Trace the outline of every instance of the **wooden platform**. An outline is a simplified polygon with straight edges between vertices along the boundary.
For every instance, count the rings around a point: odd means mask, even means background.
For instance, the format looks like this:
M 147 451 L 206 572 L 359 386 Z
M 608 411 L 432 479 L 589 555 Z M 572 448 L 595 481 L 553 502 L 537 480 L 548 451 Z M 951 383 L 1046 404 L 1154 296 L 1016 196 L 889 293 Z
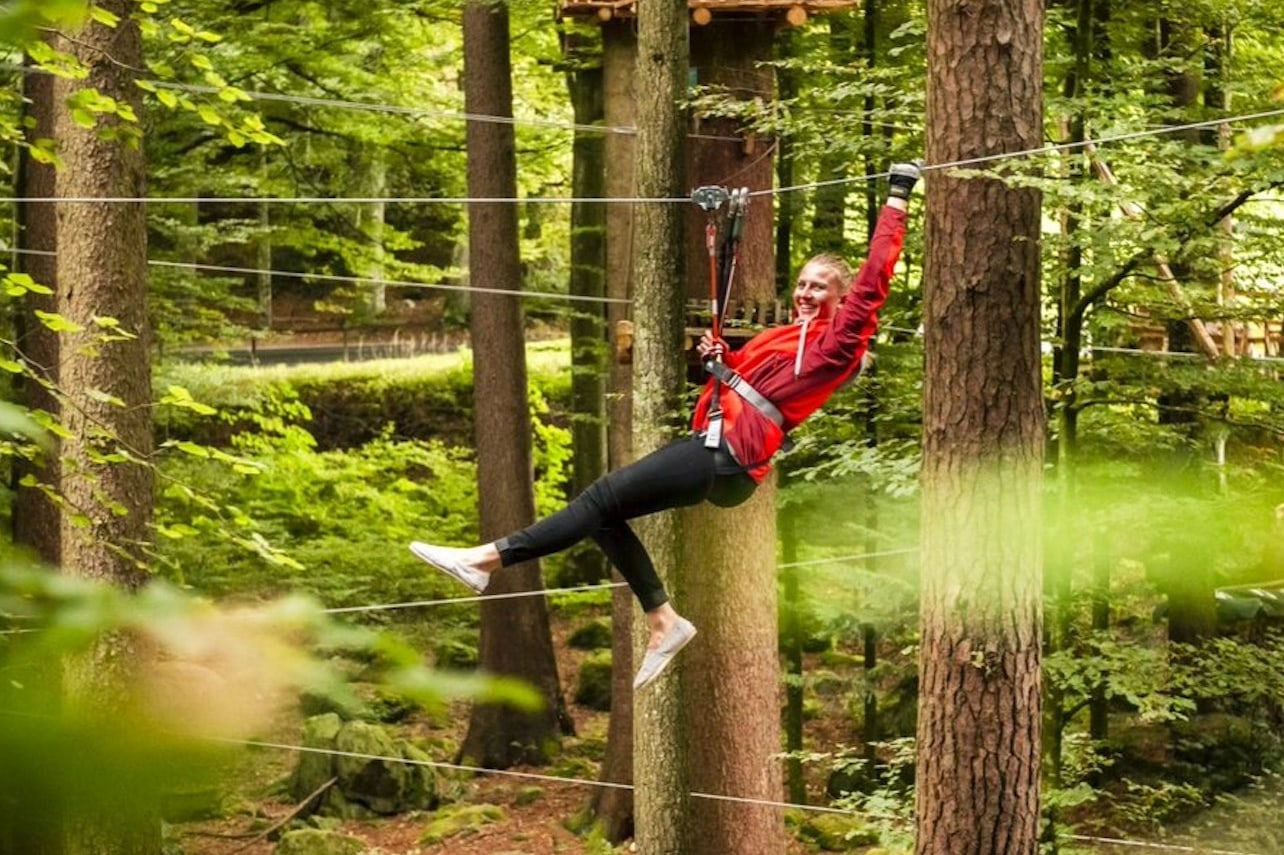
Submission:
M 768 14 L 781 17 L 790 25 L 799 26 L 814 15 L 854 8 L 860 5 L 859 0 L 687 0 L 694 22 L 701 25 L 709 23 L 718 15 L 735 13 Z M 559 14 L 563 16 L 594 16 L 603 21 L 619 18 L 635 18 L 639 0 L 559 0 Z

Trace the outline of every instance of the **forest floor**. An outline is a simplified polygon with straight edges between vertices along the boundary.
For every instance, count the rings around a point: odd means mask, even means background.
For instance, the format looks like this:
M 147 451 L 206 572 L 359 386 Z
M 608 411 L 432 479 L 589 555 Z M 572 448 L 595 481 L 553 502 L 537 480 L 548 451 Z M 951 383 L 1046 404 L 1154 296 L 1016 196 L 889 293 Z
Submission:
M 385 855 L 602 855 L 611 851 L 601 840 L 578 835 L 568 828 L 588 804 L 593 794 L 591 784 L 546 781 L 545 776 L 596 781 L 609 715 L 571 702 L 580 662 L 586 654 L 564 644 L 570 629 L 554 616 L 554 637 L 564 693 L 577 735 L 564 739 L 561 755 L 550 766 L 512 768 L 517 775 L 445 772 L 441 779 L 454 804 L 495 806 L 502 809 L 502 820 L 473 826 L 438 843 L 425 843 L 422 838 L 435 813 L 430 811 L 364 820 L 346 820 L 333 829 L 364 841 L 369 851 Z M 234 762 L 224 778 L 224 817 L 176 824 L 172 828 L 184 855 L 272 855 L 279 835 L 298 807 L 284 785 L 298 760 L 293 751 L 249 747 Z M 410 738 L 420 744 L 455 746 L 461 744 L 468 724 L 468 704 L 455 702 L 446 713 L 417 715 L 396 725 L 385 725 L 395 738 Z M 836 695 L 821 701 L 821 713 L 807 722 L 806 742 L 814 746 L 850 744 L 857 739 L 845 699 Z M 303 715 L 296 710 L 288 713 L 256 740 L 284 745 L 301 745 Z M 815 780 L 809 782 L 811 803 L 824 804 L 824 779 L 813 769 Z M 802 855 L 811 850 L 791 835 L 784 855 Z M 435 761 L 452 763 L 451 751 L 429 751 Z

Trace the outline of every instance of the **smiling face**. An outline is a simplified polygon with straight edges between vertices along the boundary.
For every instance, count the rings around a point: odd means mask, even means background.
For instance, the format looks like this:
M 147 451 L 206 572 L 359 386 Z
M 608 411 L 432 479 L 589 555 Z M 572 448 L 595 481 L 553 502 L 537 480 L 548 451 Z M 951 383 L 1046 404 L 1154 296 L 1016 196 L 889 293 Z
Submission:
M 842 296 L 845 283 L 844 278 L 836 266 L 823 260 L 813 259 L 804 266 L 798 276 L 793 294 L 794 315 L 796 320 L 809 321 L 819 318 L 830 318 L 835 313 Z

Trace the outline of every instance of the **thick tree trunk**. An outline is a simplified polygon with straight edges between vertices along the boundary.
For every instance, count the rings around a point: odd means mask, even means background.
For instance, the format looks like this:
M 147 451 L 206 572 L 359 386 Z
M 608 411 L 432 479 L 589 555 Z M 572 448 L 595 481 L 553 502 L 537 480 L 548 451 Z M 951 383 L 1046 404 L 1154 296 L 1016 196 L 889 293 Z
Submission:
M 534 518 L 530 428 L 521 304 L 511 295 L 476 292 L 473 296 L 470 332 L 474 343 L 475 440 L 477 449 L 481 537 L 489 542 L 530 524 Z M 545 600 L 541 595 L 482 602 L 481 614 L 480 668 L 490 674 L 518 677 L 534 685 L 546 699 L 544 709 L 531 713 L 497 705 L 475 705 L 461 752 L 471 762 L 493 768 L 545 761 L 548 746 L 557 740 L 562 725 L 569 726 L 560 689 Z M 512 116 L 512 98 L 507 5 L 479 1 L 467 3 L 463 11 L 466 110 L 472 115 Z M 508 201 L 471 203 L 469 213 L 469 269 L 472 280 L 514 289 L 521 283 L 516 206 Z M 509 200 L 516 196 L 515 140 L 512 124 L 473 121 L 467 126 L 468 190 L 471 198 Z M 538 590 L 541 586 L 539 562 L 526 562 L 496 573 L 488 591 L 498 594 Z
M 1044 425 L 1040 379 L 1039 258 L 1040 195 L 1033 189 L 1011 189 L 995 180 L 963 179 L 937 173 L 928 182 L 921 632 L 916 851 L 922 855 L 1031 855 L 1038 851 L 1041 712 L 1041 477 Z M 1041 144 L 1042 4 L 1033 0 L 989 0 L 963 8 L 943 0 L 929 2 L 927 159 L 930 164 L 1033 148 Z
M 606 751 L 599 779 L 605 782 L 633 784 L 633 627 L 634 599 L 628 587 L 619 587 L 612 594 L 612 692 Z M 607 304 L 608 329 L 613 341 L 608 382 L 608 459 L 611 470 L 632 462 L 632 418 L 631 332 L 627 304 L 614 302 Z M 605 122 L 611 128 L 631 126 L 634 122 L 634 72 L 638 46 L 630 22 L 614 20 L 603 26 L 603 78 Z M 629 299 L 632 295 L 630 272 L 634 214 L 628 205 L 617 203 L 606 206 L 606 295 L 614 299 Z M 598 788 L 591 804 L 607 839 L 616 845 L 634 834 L 634 798 L 632 789 Z M 610 133 L 606 140 L 606 196 L 618 199 L 635 197 L 634 140 L 630 134 Z M 623 582 L 617 571 L 612 573 L 613 582 Z
M 635 451 L 640 457 L 672 439 L 686 372 L 682 351 L 685 267 L 683 255 L 685 211 L 676 205 L 650 204 L 637 207 L 632 255 L 635 287 L 634 388 Z M 686 0 L 652 0 L 638 5 L 637 120 L 637 196 L 644 198 L 672 198 L 687 195 L 682 169 L 686 127 L 680 105 L 686 89 L 689 53 Z M 678 855 L 685 852 L 691 821 L 689 755 L 686 714 L 690 709 L 675 681 L 687 672 L 686 654 L 635 699 L 635 804 L 636 842 L 641 855 Z M 681 603 L 685 592 L 673 573 L 681 557 L 679 514 L 669 512 L 637 520 L 637 530 L 676 601 Z M 634 631 L 636 650 L 645 642 L 645 632 Z
M 689 757 L 692 789 L 697 793 L 779 801 L 782 789 L 780 708 L 782 703 L 776 612 L 775 560 L 776 544 L 774 490 L 769 483 L 750 502 L 728 511 L 706 503 L 684 512 L 682 567 L 688 580 L 684 603 L 701 633 L 691 646 L 684 672 L 684 695 L 689 712 Z M 692 821 L 687 852 L 756 855 L 785 851 L 783 812 L 776 807 L 698 797 L 691 805 Z
M 774 75 L 767 63 L 772 57 L 774 31 L 769 20 L 752 18 L 744 20 L 715 18 L 711 24 L 693 28 L 691 36 L 691 61 L 699 84 L 721 86 L 743 97 L 774 98 Z M 771 188 L 774 177 L 774 158 L 770 153 L 771 141 L 746 133 L 737 120 L 718 117 L 698 117 L 698 134 L 688 147 L 687 167 L 688 183 L 693 186 L 714 184 L 757 191 Z M 753 199 L 743 224 L 742 250 L 730 299 L 751 302 L 773 302 L 775 297 L 772 209 L 767 199 Z M 706 215 L 693 204 L 687 210 L 687 269 L 701 273 L 687 277 L 688 299 L 708 300 L 708 258 L 705 240 Z
M 60 418 L 69 435 L 62 442 L 60 490 L 70 510 L 61 520 L 61 563 L 65 572 L 134 590 L 146 582 L 145 554 L 153 508 L 150 342 L 147 309 L 147 236 L 143 202 L 67 203 L 57 205 L 57 311 L 81 330 L 63 334 L 58 380 L 66 401 Z M 141 124 L 104 116 L 89 130 L 73 120 L 68 110 L 56 109 L 53 130 L 64 166 L 57 180 L 57 197 L 141 197 L 145 195 Z M 66 851 L 72 855 L 150 855 L 160 850 L 160 827 L 154 795 L 122 786 L 118 791 L 75 794 L 66 801 L 76 812 L 67 821 Z M 115 29 L 94 23 L 57 45 L 87 65 L 88 75 L 84 80 L 55 80 L 52 99 L 59 107 L 81 90 L 94 89 L 141 114 L 140 92 L 134 85 L 133 70 L 143 67 L 141 34 L 131 19 L 136 4 L 123 0 L 107 0 L 98 5 L 121 20 Z M 68 707 L 106 716 L 118 709 L 143 654 L 133 638 L 115 635 L 101 639 L 90 651 L 67 662 L 64 673 Z M 103 454 L 124 454 L 128 461 L 100 463 Z M 119 333 L 99 324 L 104 317 L 116 320 Z
M 696 792 L 778 801 L 782 787 L 780 710 L 782 701 L 778 647 L 775 565 L 776 544 L 774 479 L 760 486 L 751 500 L 729 512 L 707 504 L 683 511 L 683 556 L 679 566 L 688 596 L 676 604 L 701 630 L 684 673 L 693 678 L 687 708 L 702 710 L 690 720 L 691 784 Z M 692 31 L 692 62 L 702 83 L 722 85 L 744 97 L 774 98 L 774 78 L 767 63 L 772 57 L 773 29 L 765 19 L 718 19 Z M 733 120 L 701 119 L 701 136 L 690 143 L 690 184 L 726 183 L 758 190 L 771 187 L 775 164 L 765 141 L 747 135 Z M 783 850 L 784 823 L 780 809 L 698 798 L 693 804 L 689 851 L 750 855 Z M 755 306 L 775 303 L 775 284 L 771 208 L 751 201 L 743 223 L 743 237 L 731 297 Z M 708 270 L 704 212 L 688 208 L 688 270 Z M 704 285 L 707 275 L 688 279 Z M 696 296 L 708 296 L 706 286 Z

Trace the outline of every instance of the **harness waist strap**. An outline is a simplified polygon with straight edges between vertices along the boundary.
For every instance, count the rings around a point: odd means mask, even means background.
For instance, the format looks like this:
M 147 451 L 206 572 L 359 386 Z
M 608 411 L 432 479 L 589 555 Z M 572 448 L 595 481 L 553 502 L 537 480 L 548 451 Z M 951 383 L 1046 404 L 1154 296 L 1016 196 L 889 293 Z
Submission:
M 740 375 L 723 363 L 712 360 L 704 364 L 707 371 L 738 394 L 745 401 L 756 409 L 772 422 L 783 429 L 784 419 L 782 414 L 774 404 L 758 391 Z

